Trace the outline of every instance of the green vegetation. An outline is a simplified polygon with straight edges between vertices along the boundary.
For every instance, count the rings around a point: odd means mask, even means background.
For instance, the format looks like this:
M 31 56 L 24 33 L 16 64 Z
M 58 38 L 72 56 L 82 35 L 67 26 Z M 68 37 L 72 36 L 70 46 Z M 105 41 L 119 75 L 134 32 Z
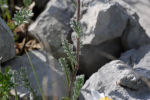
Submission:
M 16 87 L 21 85 L 25 88 L 29 90 L 33 98 L 37 100 L 36 93 L 34 89 L 32 87 L 28 79 L 28 76 L 26 74 L 26 70 L 23 66 L 19 72 L 21 73 L 19 73 L 14 70 L 12 70 L 8 67 L 6 67 L 4 72 L 0 71 L 0 100 L 12 100 L 12 98 L 15 98 L 15 100 L 18 100 L 19 96 L 18 98 Z M 29 23 L 30 18 L 33 16 L 32 10 L 28 9 L 27 10 L 28 6 L 32 3 L 32 0 L 24 0 L 23 2 L 25 6 L 25 7 L 22 8 L 17 11 L 16 10 L 16 14 L 14 14 L 14 18 L 12 18 L 10 12 L 7 0 L 0 0 L 0 9 L 2 13 L 1 14 L 2 18 L 6 21 L 7 21 L 7 24 L 12 31 L 16 28 L 15 27 L 25 23 Z M 15 97 L 11 92 L 11 90 L 15 90 Z M 14 33 L 14 40 L 16 40 L 16 36 L 17 37 Z M 17 83 L 19 82 L 23 83 L 21 84 Z
M 18 11 L 16 11 L 16 14 L 15 14 L 13 19 L 16 25 L 18 25 L 18 26 L 24 23 L 29 23 L 30 18 L 33 16 L 32 10 L 27 10 L 24 8 L 22 8 Z
M 0 6 L 2 14 L 3 15 L 1 15 L 4 20 L 10 20 L 11 18 L 10 12 L 8 6 L 8 1 L 6 0 L 0 0 Z
M 59 61 L 60 62 L 66 77 L 67 84 L 68 90 L 68 97 L 61 98 L 64 100 L 77 100 L 84 82 L 84 75 L 81 75 L 77 76 L 77 74 L 79 67 L 79 54 L 81 46 L 80 40 L 80 36 L 82 31 L 80 23 L 80 0 L 78 0 L 77 5 L 74 1 L 73 3 L 78 12 L 77 13 L 77 20 L 75 21 L 73 21 L 72 26 L 73 30 L 75 31 L 77 35 L 76 40 L 77 38 L 76 42 L 77 40 L 76 47 L 76 52 L 73 51 L 73 45 L 69 43 L 65 38 L 62 43 L 62 44 L 67 57 L 65 58 L 60 58 Z M 71 64 L 71 68 L 69 67 L 68 66 L 69 63 Z M 70 61 L 68 62 L 66 61 Z
M 6 100 L 11 98 L 13 96 L 10 94 L 10 90 L 15 88 L 16 86 L 15 78 L 16 80 L 15 76 L 16 78 L 16 72 L 12 70 L 8 67 L 6 68 L 5 69 L 4 73 L 0 72 L 0 100 Z M 15 100 L 19 100 L 17 98 Z M 16 98 L 17 96 L 17 95 L 16 93 Z
M 61 58 L 59 60 L 63 70 L 66 77 L 67 84 L 68 90 L 68 95 L 67 97 L 63 97 L 62 100 L 77 100 L 84 82 L 84 75 L 81 75 L 77 76 L 77 74 L 79 67 L 79 54 L 81 46 L 80 40 L 80 36 L 82 31 L 80 24 L 80 0 L 77 1 L 79 2 L 73 2 L 74 5 L 78 12 L 77 13 L 77 20 L 75 21 L 73 21 L 72 26 L 73 30 L 77 33 L 77 40 L 76 51 L 73 50 L 73 45 L 69 43 L 66 39 L 63 39 L 62 44 L 67 57 Z M 17 71 L 13 71 L 10 69 L 6 68 L 4 72 L 0 72 L 0 100 L 7 100 L 11 98 L 15 97 L 15 100 L 18 100 L 18 96 L 17 94 L 16 87 L 19 86 L 17 82 L 19 80 L 22 82 L 23 86 L 24 87 L 29 90 L 35 100 L 37 100 L 36 92 L 32 87 L 28 79 L 28 77 L 26 74 L 26 69 L 22 68 L 21 67 L 20 73 L 15 72 Z M 7 23 L 11 30 L 15 30 L 13 29 L 17 26 L 19 26 L 22 24 L 28 24 L 30 20 L 30 19 L 33 15 L 32 10 L 30 9 L 28 9 L 32 2 L 32 0 L 23 0 L 24 6 L 26 6 L 21 8 L 14 14 L 14 18 L 11 18 L 11 17 L 8 5 L 7 0 L 0 0 L 0 2 L 2 14 L 3 19 L 7 20 L 9 23 Z M 45 98 L 39 81 L 37 75 L 36 71 L 33 65 L 30 57 L 26 51 L 26 53 L 27 55 L 34 74 L 35 79 L 41 94 L 43 100 L 45 100 Z M 13 96 L 10 92 L 13 88 L 15 91 L 15 96 Z M 16 80 L 16 76 L 19 76 L 18 80 Z M 11 24 L 8 20 L 12 20 Z M 71 66 L 71 67 L 69 66 L 70 64 Z M 27 36 L 27 31 L 26 34 Z

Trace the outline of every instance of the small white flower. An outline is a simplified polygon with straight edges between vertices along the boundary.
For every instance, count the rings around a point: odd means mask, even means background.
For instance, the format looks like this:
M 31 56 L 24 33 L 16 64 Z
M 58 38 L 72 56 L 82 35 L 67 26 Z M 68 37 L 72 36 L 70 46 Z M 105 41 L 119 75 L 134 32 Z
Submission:
M 92 99 L 93 100 L 112 100 L 112 99 L 104 95 L 104 93 L 100 93 L 97 91 L 92 89 L 91 91 Z

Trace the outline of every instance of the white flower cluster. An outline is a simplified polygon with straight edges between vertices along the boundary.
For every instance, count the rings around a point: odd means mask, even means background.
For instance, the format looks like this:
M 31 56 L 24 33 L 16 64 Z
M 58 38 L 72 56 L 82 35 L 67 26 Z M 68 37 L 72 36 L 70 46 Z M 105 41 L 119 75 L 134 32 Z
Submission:
M 93 89 L 91 90 L 91 94 L 92 95 L 88 96 L 89 100 L 112 100 L 112 98 L 108 98 L 110 97 L 104 95 L 104 93 L 100 93 L 97 91 Z

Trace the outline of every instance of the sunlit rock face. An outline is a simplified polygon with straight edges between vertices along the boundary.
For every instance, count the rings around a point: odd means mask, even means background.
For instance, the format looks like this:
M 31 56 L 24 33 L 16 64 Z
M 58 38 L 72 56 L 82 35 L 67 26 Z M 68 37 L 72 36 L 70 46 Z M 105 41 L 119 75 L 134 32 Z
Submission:
M 112 98 L 112 100 L 149 100 L 150 98 L 150 92 L 149 88 L 145 82 L 141 80 L 141 78 L 137 76 L 133 70 L 132 70 L 131 66 L 127 65 L 127 64 L 120 60 L 115 60 L 109 63 L 108 63 L 101 68 L 88 79 L 82 88 L 81 94 L 79 100 L 89 100 L 88 96 L 89 97 L 91 95 L 89 91 L 94 90 L 96 90 L 100 92 L 101 93 L 103 93 L 108 96 Z M 142 70 L 141 71 L 142 73 Z
M 45 10 L 42 12 L 34 23 L 30 25 L 29 30 L 30 34 L 31 34 L 37 38 L 43 44 L 45 49 L 47 52 L 51 52 L 54 56 L 58 58 L 59 57 L 63 55 L 62 42 L 62 37 L 70 37 L 69 41 L 71 39 L 70 35 L 72 31 L 71 27 L 70 26 L 70 20 L 72 17 L 75 11 L 75 9 L 73 5 L 72 4 L 71 0 L 50 0 L 47 5 Z
M 129 5 L 124 2 L 120 0 L 93 0 L 95 1 L 89 0 L 83 0 L 81 8 L 82 8 L 81 13 L 81 24 L 83 32 L 81 36 L 81 41 L 83 45 L 82 46 L 80 58 L 80 70 L 88 76 L 95 72 L 103 65 L 109 61 L 117 58 L 122 52 L 123 51 L 128 50 L 133 48 L 137 48 L 141 46 L 146 45 L 150 43 L 150 39 L 149 38 L 142 27 L 141 26 L 139 22 L 139 18 L 135 11 L 131 9 Z M 72 38 L 74 45 L 75 47 L 76 45 L 76 33 L 72 33 Z
M 136 11 L 140 18 L 139 21 L 142 26 L 146 31 L 146 32 L 150 38 L 150 19 L 149 21 L 150 15 L 150 0 L 122 0 L 125 1 L 127 3 Z

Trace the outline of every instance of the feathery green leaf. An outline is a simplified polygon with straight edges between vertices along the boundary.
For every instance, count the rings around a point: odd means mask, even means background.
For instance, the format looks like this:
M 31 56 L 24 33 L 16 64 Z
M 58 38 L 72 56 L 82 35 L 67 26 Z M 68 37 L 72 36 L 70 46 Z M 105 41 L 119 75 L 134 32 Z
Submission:
M 67 62 L 65 58 L 60 58 L 59 61 L 65 74 L 65 75 L 67 82 L 68 87 L 70 83 L 70 70 L 68 66 Z
M 74 83 L 74 87 L 73 92 L 74 90 L 73 98 L 71 99 L 76 100 L 77 100 L 80 93 L 80 91 L 84 83 L 84 75 L 79 75 L 78 77 L 77 75 L 75 82 Z
M 72 25 L 71 25 L 73 29 L 77 34 L 78 37 L 80 37 L 82 30 L 81 31 L 81 26 L 80 22 L 72 21 Z
M 28 10 L 24 8 L 22 8 L 18 11 L 16 11 L 16 14 L 15 14 L 13 19 L 16 25 L 20 25 L 24 23 L 29 23 L 30 18 L 33 16 L 32 10 Z
M 76 60 L 74 54 L 75 56 L 75 52 L 73 50 L 73 45 L 69 43 L 65 38 L 64 41 L 62 43 L 64 50 L 65 54 L 66 52 L 67 57 L 69 60 L 71 64 L 73 72 L 75 71 L 74 65 L 76 64 Z

